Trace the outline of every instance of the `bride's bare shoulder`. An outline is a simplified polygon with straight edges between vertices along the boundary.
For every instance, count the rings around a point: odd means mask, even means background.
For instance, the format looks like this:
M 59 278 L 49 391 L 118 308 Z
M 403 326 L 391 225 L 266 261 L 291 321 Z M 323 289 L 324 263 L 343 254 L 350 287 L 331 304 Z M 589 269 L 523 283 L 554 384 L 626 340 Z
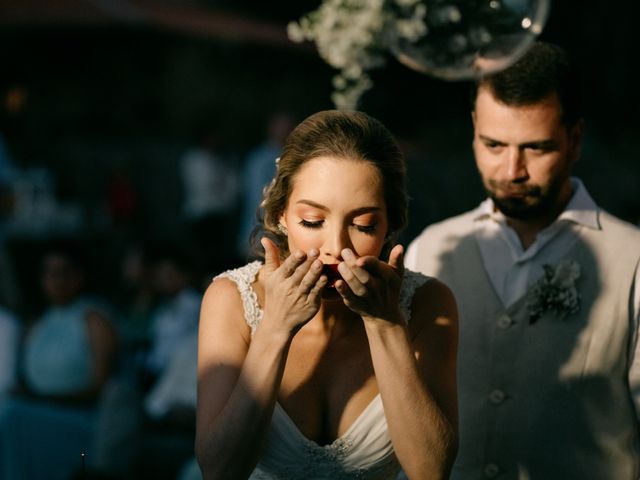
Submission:
M 430 278 L 427 282 L 417 288 L 411 302 L 411 330 L 416 334 L 426 329 L 430 329 L 447 330 L 454 333 L 457 329 L 458 315 L 456 301 L 451 289 L 444 283 L 435 278 Z
M 242 298 L 236 282 L 229 278 L 225 277 L 218 277 L 209 285 L 204 294 L 201 307 L 200 324 L 201 329 L 209 327 L 227 329 L 231 328 L 241 330 L 245 335 L 249 328 L 245 321 L 244 308 Z

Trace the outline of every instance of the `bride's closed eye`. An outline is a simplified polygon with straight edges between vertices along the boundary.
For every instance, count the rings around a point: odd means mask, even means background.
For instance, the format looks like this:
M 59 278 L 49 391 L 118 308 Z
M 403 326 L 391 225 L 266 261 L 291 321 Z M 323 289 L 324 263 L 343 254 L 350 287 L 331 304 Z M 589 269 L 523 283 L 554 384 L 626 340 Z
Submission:
M 364 233 L 370 235 L 374 235 L 376 232 L 377 224 L 367 225 L 354 224 L 356 223 L 352 224 L 359 232 Z
M 302 218 L 298 224 L 306 228 L 316 229 L 321 227 L 323 222 L 323 220 L 311 221 L 303 219 Z
M 350 225 L 354 227 L 360 232 L 369 235 L 374 235 L 376 232 L 377 224 L 366 225 L 354 223 Z M 306 228 L 314 229 L 318 229 L 322 227 L 324 220 L 317 220 L 313 221 L 302 219 L 298 223 L 302 226 Z

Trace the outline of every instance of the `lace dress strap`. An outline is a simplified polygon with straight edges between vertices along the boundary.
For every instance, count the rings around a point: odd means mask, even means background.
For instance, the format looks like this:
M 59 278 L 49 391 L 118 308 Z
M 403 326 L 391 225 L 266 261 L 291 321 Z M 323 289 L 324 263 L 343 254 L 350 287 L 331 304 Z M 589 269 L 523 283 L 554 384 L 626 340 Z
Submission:
M 255 281 L 256 276 L 263 264 L 259 261 L 255 261 L 238 268 L 225 271 L 214 278 L 214 280 L 218 278 L 227 278 L 236 283 L 243 305 L 245 322 L 250 326 L 252 335 L 254 334 L 257 327 L 262 319 L 263 313 L 259 305 L 256 293 L 251 286 Z
M 432 277 L 428 277 L 420 273 L 407 270 L 405 270 L 400 292 L 400 297 L 399 301 L 401 310 L 405 317 L 407 323 L 410 321 L 411 315 L 410 307 L 415 291 L 427 282 Z
M 258 302 L 257 296 L 251 285 L 255 282 L 256 275 L 262 266 L 261 261 L 255 261 L 238 268 L 226 271 L 222 273 L 214 278 L 228 278 L 236 283 L 243 304 L 245 321 L 250 327 L 253 335 L 263 316 L 263 312 Z M 420 273 L 407 270 L 406 269 L 401 287 L 399 304 L 406 320 L 409 321 L 411 317 L 410 307 L 416 289 L 426 283 L 430 278 Z

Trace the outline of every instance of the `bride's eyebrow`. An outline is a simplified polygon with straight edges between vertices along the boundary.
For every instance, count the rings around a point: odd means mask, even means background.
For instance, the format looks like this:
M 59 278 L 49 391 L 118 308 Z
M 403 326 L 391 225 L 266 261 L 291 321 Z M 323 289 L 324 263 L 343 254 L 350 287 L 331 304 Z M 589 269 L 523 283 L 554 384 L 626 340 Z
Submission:
M 379 212 L 383 209 L 377 206 L 365 206 L 352 210 L 354 211 L 349 212 L 353 217 L 360 215 L 368 213 L 374 213 Z M 306 205 L 328 212 L 329 208 L 312 200 L 305 199 L 301 199 L 296 202 L 296 204 L 302 204 Z
M 354 210 L 349 213 L 355 217 L 356 216 L 363 215 L 363 214 L 380 212 L 382 209 L 379 207 L 370 206 L 372 207 L 362 207 Z
M 329 211 L 329 208 L 323 205 L 318 203 L 311 200 L 303 199 L 296 201 L 296 204 L 305 204 L 324 211 Z

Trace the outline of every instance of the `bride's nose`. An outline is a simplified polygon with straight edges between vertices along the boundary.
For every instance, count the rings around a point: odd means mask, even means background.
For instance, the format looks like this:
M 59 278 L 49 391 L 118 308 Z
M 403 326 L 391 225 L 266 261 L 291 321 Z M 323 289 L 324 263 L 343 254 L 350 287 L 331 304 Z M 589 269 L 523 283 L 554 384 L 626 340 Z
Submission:
M 352 248 L 351 242 L 348 233 L 348 229 L 341 225 L 336 225 L 327 229 L 327 236 L 323 250 L 323 256 L 337 260 L 341 260 L 341 253 L 344 248 Z

